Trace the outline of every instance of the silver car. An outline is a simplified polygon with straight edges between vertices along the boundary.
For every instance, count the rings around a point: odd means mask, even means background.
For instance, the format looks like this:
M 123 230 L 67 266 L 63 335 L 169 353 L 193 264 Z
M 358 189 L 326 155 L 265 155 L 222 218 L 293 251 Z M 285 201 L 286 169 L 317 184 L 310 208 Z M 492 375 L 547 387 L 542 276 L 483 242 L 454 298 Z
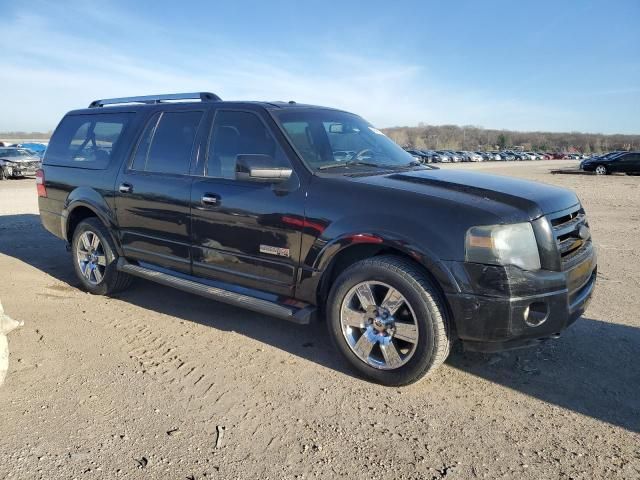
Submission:
M 35 154 L 29 150 L 21 148 L 9 147 L 2 147 L 0 150 L 0 180 L 5 180 L 10 178 L 35 175 L 37 170 L 41 167 L 41 159 Z

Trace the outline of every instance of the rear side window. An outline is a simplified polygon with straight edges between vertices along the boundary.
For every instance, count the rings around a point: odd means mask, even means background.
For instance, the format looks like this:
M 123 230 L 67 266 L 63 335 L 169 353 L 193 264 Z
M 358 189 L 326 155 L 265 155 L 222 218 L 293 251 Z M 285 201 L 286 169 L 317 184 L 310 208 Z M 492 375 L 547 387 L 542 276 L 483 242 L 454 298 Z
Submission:
M 155 114 L 148 123 L 141 137 L 133 159 L 132 168 L 134 170 L 160 173 L 179 174 L 185 174 L 189 173 L 189 167 L 197 131 L 203 115 L 202 111 L 192 111 L 188 112 L 166 112 Z
M 93 169 L 105 169 L 113 158 L 120 139 L 128 123 L 133 117 L 134 113 L 106 113 L 102 114 L 70 115 L 64 118 L 52 137 L 46 152 L 44 163 L 52 165 L 70 166 Z

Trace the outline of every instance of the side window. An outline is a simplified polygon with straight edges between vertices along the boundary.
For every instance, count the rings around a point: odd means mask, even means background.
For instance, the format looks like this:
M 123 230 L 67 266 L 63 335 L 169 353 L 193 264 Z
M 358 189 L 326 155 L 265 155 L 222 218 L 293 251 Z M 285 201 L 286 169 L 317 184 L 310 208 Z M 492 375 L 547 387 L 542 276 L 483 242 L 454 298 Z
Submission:
M 142 134 L 134 157 L 132 169 L 159 173 L 182 174 L 188 174 L 193 148 L 197 132 L 203 113 L 199 111 L 191 112 L 165 112 L 156 114 L 149 122 Z
M 161 113 L 156 113 L 151 117 L 140 138 L 131 168 L 135 170 L 145 170 L 147 160 L 151 141 L 156 130 Z
M 236 179 L 236 161 L 238 155 L 249 154 L 269 155 L 273 160 L 273 167 L 290 167 L 288 159 L 264 124 L 256 114 L 248 112 L 220 110 L 216 113 L 210 136 L 206 173 L 210 177 Z
M 68 166 L 75 166 L 96 169 L 104 169 L 109 165 L 122 133 L 134 114 L 129 113 L 71 115 L 64 118 L 52 137 L 46 152 L 45 164 Z

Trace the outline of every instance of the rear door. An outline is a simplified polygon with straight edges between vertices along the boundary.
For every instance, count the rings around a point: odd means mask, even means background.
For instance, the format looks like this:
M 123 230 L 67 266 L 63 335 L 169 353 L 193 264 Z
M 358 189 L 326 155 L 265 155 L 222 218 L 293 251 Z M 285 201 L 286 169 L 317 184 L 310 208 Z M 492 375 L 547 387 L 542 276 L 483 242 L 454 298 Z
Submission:
M 191 164 L 199 153 L 199 130 L 205 115 L 205 109 L 182 108 L 155 112 L 147 122 L 131 158 L 120 173 L 115 190 L 117 219 L 120 231 L 120 238 L 126 257 L 132 259 L 191 274 L 190 239 L 190 199 L 192 179 L 189 174 Z
M 304 220 L 304 192 L 295 173 L 283 184 L 259 183 L 236 178 L 236 162 L 239 155 L 263 155 L 272 158 L 275 167 L 291 168 L 291 163 L 278 142 L 277 132 L 267 125 L 268 118 L 255 111 L 221 108 L 215 111 L 214 120 L 209 133 L 208 151 L 192 187 L 191 198 L 192 211 L 193 275 L 287 296 L 293 296 L 300 251 L 301 231 Z

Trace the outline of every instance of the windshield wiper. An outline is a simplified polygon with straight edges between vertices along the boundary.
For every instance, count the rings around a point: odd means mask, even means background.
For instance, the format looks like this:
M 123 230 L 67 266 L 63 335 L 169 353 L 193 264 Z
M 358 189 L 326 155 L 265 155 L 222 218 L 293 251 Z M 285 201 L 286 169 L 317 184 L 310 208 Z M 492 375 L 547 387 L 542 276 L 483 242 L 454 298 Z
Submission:
M 338 162 L 321 166 L 316 169 L 322 170 L 341 167 L 356 166 L 369 166 L 379 168 L 389 168 L 386 166 L 374 163 L 357 160 L 352 161 Z

